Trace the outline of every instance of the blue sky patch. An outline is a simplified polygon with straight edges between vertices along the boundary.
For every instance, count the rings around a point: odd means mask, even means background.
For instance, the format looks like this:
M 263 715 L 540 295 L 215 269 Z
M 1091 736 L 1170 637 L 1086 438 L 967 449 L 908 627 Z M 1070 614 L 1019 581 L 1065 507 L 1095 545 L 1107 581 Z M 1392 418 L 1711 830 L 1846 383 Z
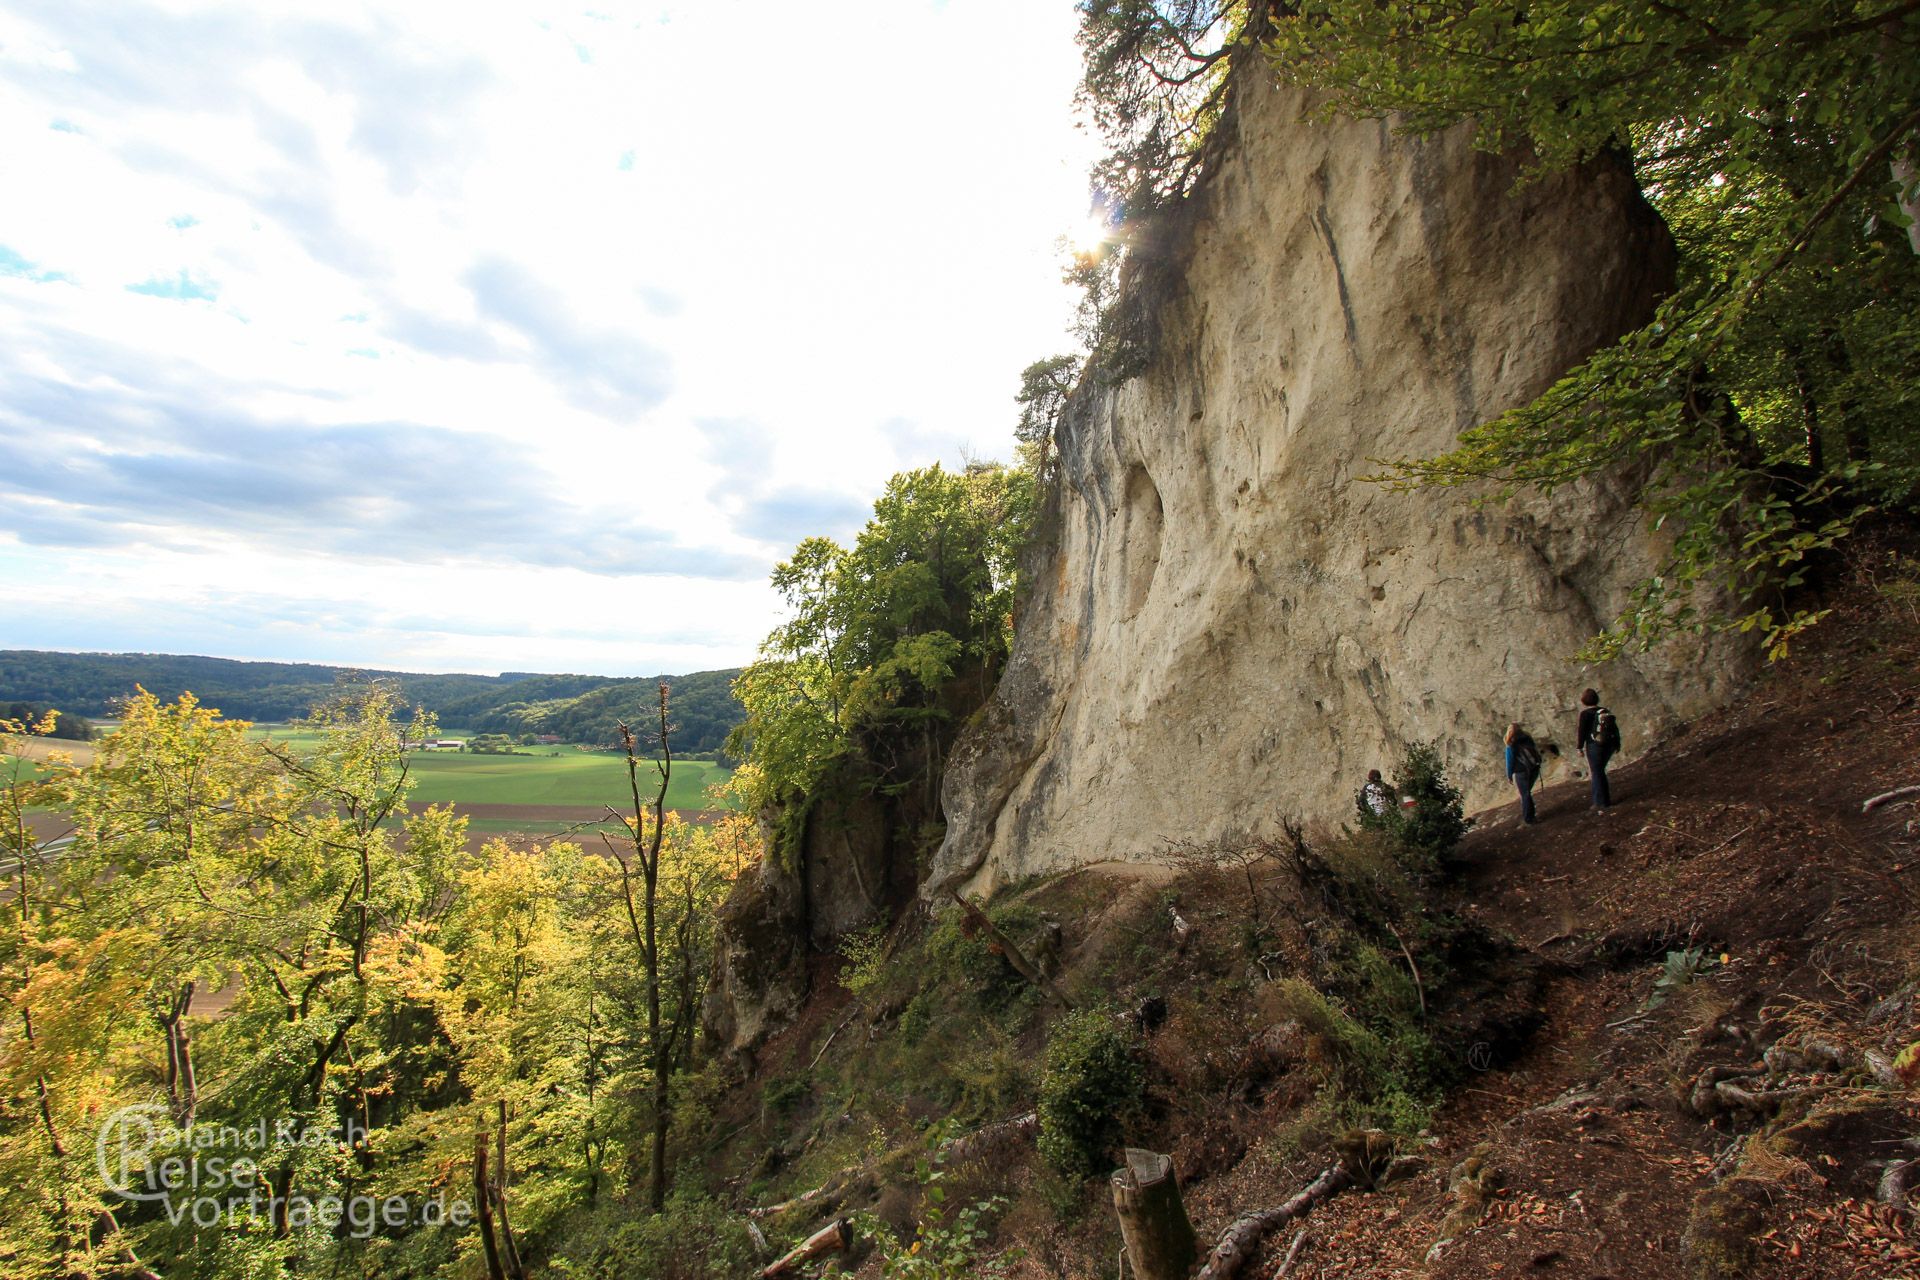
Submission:
M 128 291 L 149 296 L 180 300 L 199 300 L 212 301 L 217 299 L 219 291 L 213 286 L 194 279 L 182 269 L 173 280 L 155 276 L 139 283 L 125 286 Z
M 61 282 L 71 280 L 65 273 L 41 270 L 38 266 L 7 246 L 0 244 L 0 275 L 24 279 L 37 283 Z

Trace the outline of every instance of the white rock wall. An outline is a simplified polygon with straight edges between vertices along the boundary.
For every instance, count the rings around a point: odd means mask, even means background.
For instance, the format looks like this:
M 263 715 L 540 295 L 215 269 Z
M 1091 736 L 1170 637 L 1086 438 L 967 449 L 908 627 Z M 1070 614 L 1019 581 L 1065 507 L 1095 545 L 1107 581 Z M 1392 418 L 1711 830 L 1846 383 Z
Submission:
M 1086 862 L 1153 860 L 1164 839 L 1273 828 L 1283 813 L 1342 820 L 1368 767 L 1391 770 L 1405 742 L 1436 739 L 1474 808 L 1507 798 L 1499 736 L 1515 718 L 1571 756 L 1574 697 L 1593 682 L 1620 717 L 1630 755 L 1659 729 L 1725 699 L 1747 668 L 1739 652 L 1681 646 L 1588 672 L 1570 660 L 1649 562 L 1647 535 L 1611 483 L 1476 512 L 1459 491 L 1398 495 L 1359 481 L 1377 458 L 1443 451 L 1463 429 L 1531 399 L 1595 347 L 1644 321 L 1671 268 L 1668 239 L 1623 172 L 1607 164 L 1514 191 L 1515 164 L 1470 150 L 1464 130 L 1422 140 L 1394 136 L 1379 122 L 1301 123 L 1306 98 L 1243 75 L 1229 134 L 1211 166 L 1185 257 L 1184 288 L 1159 311 L 1161 336 L 1151 368 L 1114 389 L 1082 394 L 1060 439 L 1062 484 L 1009 671 L 988 713 L 957 749 L 943 794 L 950 828 L 928 884 L 969 881 L 980 888 Z

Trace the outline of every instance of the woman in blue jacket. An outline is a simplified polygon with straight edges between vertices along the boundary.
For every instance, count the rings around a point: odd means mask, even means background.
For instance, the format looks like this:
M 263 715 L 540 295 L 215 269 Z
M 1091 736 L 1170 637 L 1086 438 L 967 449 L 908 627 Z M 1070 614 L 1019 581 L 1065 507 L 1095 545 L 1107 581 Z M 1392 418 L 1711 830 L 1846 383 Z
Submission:
M 1506 753 L 1506 774 L 1515 784 L 1520 796 L 1522 820 L 1524 824 L 1534 824 L 1537 820 L 1531 792 L 1538 778 L 1541 766 L 1541 754 L 1535 742 L 1519 723 L 1510 723 L 1505 735 Z

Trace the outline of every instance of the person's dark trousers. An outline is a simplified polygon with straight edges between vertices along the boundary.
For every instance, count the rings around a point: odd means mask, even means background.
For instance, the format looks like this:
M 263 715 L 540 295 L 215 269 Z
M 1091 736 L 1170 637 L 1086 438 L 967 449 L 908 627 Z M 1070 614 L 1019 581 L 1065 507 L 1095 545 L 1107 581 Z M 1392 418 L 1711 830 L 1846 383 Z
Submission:
M 1531 792 L 1536 780 L 1535 776 L 1524 772 L 1516 772 L 1512 777 L 1520 797 L 1523 824 L 1533 824 L 1536 820 L 1535 806 Z
M 1606 771 L 1608 755 L 1600 745 L 1590 741 L 1584 750 L 1590 768 L 1591 802 L 1594 808 L 1604 810 L 1611 806 L 1610 790 Z

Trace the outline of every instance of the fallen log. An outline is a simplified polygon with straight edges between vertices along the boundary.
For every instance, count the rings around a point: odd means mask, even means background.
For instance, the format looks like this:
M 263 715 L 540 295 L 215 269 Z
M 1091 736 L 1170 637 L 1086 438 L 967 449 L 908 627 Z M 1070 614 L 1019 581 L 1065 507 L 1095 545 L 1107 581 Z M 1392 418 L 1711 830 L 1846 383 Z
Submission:
M 985 933 L 1015 971 L 1045 995 L 1070 1011 L 1076 1007 L 1073 1001 L 1025 955 L 1013 941 L 996 926 L 984 910 L 964 897 L 956 889 L 949 889 L 949 895 L 962 909 L 971 926 Z
M 772 1205 L 746 1209 L 746 1215 L 750 1220 L 774 1216 L 810 1204 L 827 1196 L 836 1184 L 858 1172 L 859 1166 L 837 1172 L 823 1184 L 789 1199 Z
M 972 1132 L 948 1140 L 937 1150 L 936 1159 L 945 1162 L 959 1162 L 985 1153 L 1001 1142 L 1017 1138 L 1032 1138 L 1038 1131 L 1038 1112 L 1028 1112 L 1007 1120 L 993 1123 Z M 841 1194 L 850 1183 L 869 1167 L 869 1162 L 837 1170 L 818 1186 L 782 1202 L 745 1209 L 745 1216 L 750 1220 L 764 1219 L 831 1199 Z
M 987 1125 L 971 1133 L 950 1139 L 939 1148 L 938 1159 L 958 1163 L 988 1151 L 1001 1142 L 1017 1138 L 1027 1138 L 1036 1134 L 1038 1127 L 1038 1112 L 1028 1112 L 1008 1120 Z
M 770 1264 L 759 1273 L 761 1280 L 790 1275 L 803 1263 L 832 1252 L 841 1252 L 851 1247 L 854 1237 L 850 1223 L 845 1219 L 837 1219 L 826 1227 L 815 1233 L 788 1253 Z
M 1230 1280 L 1249 1259 L 1263 1237 L 1278 1226 L 1306 1215 L 1317 1204 L 1352 1184 L 1352 1175 L 1342 1164 L 1335 1164 L 1327 1169 L 1306 1188 L 1282 1205 L 1242 1217 L 1229 1227 L 1209 1255 L 1195 1280 Z

